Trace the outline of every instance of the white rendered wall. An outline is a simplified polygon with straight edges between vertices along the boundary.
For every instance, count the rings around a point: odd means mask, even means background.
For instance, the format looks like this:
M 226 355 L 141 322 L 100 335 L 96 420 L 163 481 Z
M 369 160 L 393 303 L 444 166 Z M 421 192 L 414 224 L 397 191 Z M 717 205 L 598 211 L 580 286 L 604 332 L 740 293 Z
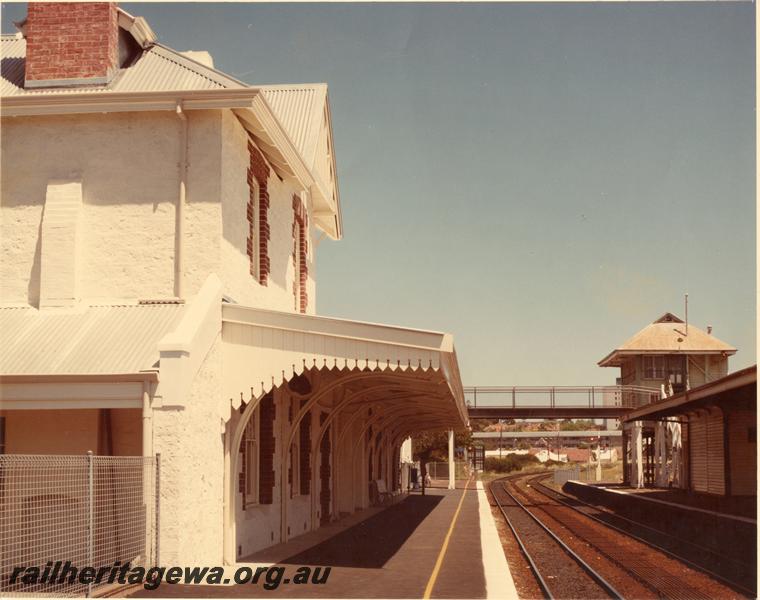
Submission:
M 81 178 L 83 195 L 81 275 L 80 292 L 84 297 L 129 297 L 170 296 L 172 289 L 172 260 L 176 178 L 166 175 L 176 172 L 177 152 L 176 117 L 166 113 L 125 113 L 108 115 L 21 117 L 2 120 L 2 168 L 0 246 L 4 259 L 0 268 L 0 301 L 37 304 L 39 297 L 39 228 L 48 180 Z
M 162 564 L 181 565 L 221 564 L 223 544 L 223 475 L 224 463 L 223 442 L 217 405 L 213 400 L 221 384 L 221 341 L 218 337 L 193 381 L 191 392 L 186 402 L 163 406 L 153 411 L 153 437 L 154 451 L 161 454 L 161 560 Z
M 243 557 L 281 541 L 280 533 L 281 511 L 281 485 L 282 451 L 285 440 L 285 431 L 291 426 L 288 422 L 288 406 L 291 397 L 283 390 L 275 390 L 274 395 L 276 407 L 276 414 L 274 426 L 275 438 L 274 470 L 275 478 L 272 504 L 262 504 L 249 506 L 243 511 L 242 502 L 242 495 L 236 488 L 235 497 L 236 540 L 235 547 L 239 557 Z M 311 482 L 310 494 L 304 495 L 297 494 L 288 500 L 288 522 L 291 538 L 312 530 L 311 515 L 311 493 L 319 493 L 319 480 Z M 319 431 L 319 409 L 311 409 L 311 440 L 314 441 Z M 239 423 L 241 417 L 239 412 L 234 412 L 228 431 Z M 318 519 L 314 524 L 314 529 L 319 527 Z M 232 478 L 237 481 L 238 474 L 234 473 Z M 315 458 L 319 461 L 319 451 Z
M 282 441 L 280 433 L 283 420 L 287 421 L 287 406 L 284 401 L 285 394 L 278 390 L 274 390 L 274 398 L 276 406 L 274 428 L 275 436 L 273 500 L 271 504 L 261 504 L 249 507 L 244 511 L 242 507 L 242 495 L 239 491 L 237 483 L 238 479 L 238 473 L 231 474 L 235 485 L 234 503 L 235 507 L 236 533 L 237 539 L 234 547 L 238 557 L 243 557 L 280 541 L 280 482 L 279 459 Z M 241 418 L 240 412 L 235 411 L 226 431 L 232 431 L 239 425 Z
M 40 228 L 48 181 L 64 179 L 82 180 L 82 201 L 78 291 L 86 303 L 174 297 L 175 209 L 178 195 L 179 119 L 170 112 L 133 113 L 9 118 L 2 119 L 2 178 L 0 192 L 0 302 L 38 305 L 40 297 Z M 296 182 L 280 180 L 273 170 L 268 181 L 271 267 L 268 287 L 261 286 L 250 276 L 246 251 L 248 187 L 246 177 L 249 162 L 246 133 L 230 111 L 189 111 L 187 203 L 185 212 L 184 267 L 185 296 L 191 300 L 211 272 L 221 278 L 225 293 L 239 302 L 284 311 L 294 311 L 293 214 L 292 197 L 299 190 Z M 161 503 L 161 555 L 163 564 L 222 564 L 224 451 L 219 412 L 222 367 L 220 343 L 216 342 L 204 361 L 185 400 L 154 409 L 153 450 L 162 454 Z M 280 440 L 277 435 L 274 503 L 242 515 L 238 506 L 238 535 L 246 554 L 274 543 L 279 542 Z M 289 518 L 292 535 L 302 534 L 304 520 L 310 528 L 310 500 L 307 495 L 290 501 Z M 314 236 L 310 226 L 308 313 L 315 311 Z M 279 398 L 276 419 L 288 418 Z M 318 416 L 312 417 L 312 437 L 318 430 Z
M 293 237 L 292 230 L 294 219 L 292 196 L 302 191 L 295 181 L 281 181 L 271 168 L 267 184 L 270 201 L 268 216 L 270 235 L 268 250 L 270 261 L 270 272 L 267 286 L 261 286 L 249 273 L 249 259 L 245 250 L 249 227 L 245 209 L 249 198 L 247 171 L 250 163 L 247 146 L 248 135 L 236 117 L 230 111 L 224 111 L 222 119 L 222 146 L 221 201 L 223 213 L 221 248 L 222 256 L 222 272 L 220 276 L 225 283 L 227 293 L 238 303 L 277 310 L 293 312 L 295 308 L 293 289 L 295 278 L 295 266 L 293 260 Z M 313 229 L 310 225 L 309 280 L 307 285 L 308 301 L 307 313 L 313 314 L 315 309 L 314 256 Z M 312 209 L 308 206 L 309 215 Z
M 48 181 L 82 179 L 81 249 L 78 288 L 82 299 L 99 301 L 168 298 L 174 296 L 175 209 L 178 196 L 180 119 L 167 111 L 106 114 L 7 118 L 2 120 L 2 180 L 0 190 L 0 249 L 4 259 L 0 265 L 0 302 L 38 305 L 40 294 L 40 226 Z M 248 189 L 246 177 L 249 162 L 246 132 L 230 111 L 189 111 L 188 168 L 184 255 L 185 296 L 191 299 L 211 272 L 216 272 L 222 280 L 226 293 L 242 304 L 294 312 L 293 215 L 292 196 L 300 190 L 296 181 L 281 181 L 273 170 L 268 180 L 270 237 L 269 252 L 271 267 L 268 287 L 259 285 L 249 274 L 246 250 Z M 308 313 L 315 310 L 314 255 L 314 231 L 310 226 Z

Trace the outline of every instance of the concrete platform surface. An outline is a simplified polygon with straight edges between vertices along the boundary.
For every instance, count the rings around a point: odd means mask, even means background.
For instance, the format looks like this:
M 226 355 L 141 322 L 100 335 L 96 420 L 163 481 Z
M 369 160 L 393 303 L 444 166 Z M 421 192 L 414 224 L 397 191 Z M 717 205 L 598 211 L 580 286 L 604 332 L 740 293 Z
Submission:
M 757 558 L 757 524 L 755 510 L 746 510 L 752 517 L 726 513 L 729 507 L 737 508 L 737 501 L 747 499 L 708 497 L 678 490 L 634 490 L 617 485 L 601 484 L 591 484 L 575 481 L 569 481 L 563 485 L 563 490 L 581 500 L 608 509 L 616 515 L 641 523 L 646 523 L 650 528 L 667 534 L 688 544 L 693 548 L 703 548 L 720 556 L 746 565 L 755 565 Z
M 456 490 L 429 489 L 425 496 L 415 493 L 384 509 L 371 509 L 245 558 L 237 565 L 251 567 L 277 565 L 285 568 L 285 578 L 293 577 L 300 566 L 318 566 L 330 568 L 329 578 L 322 584 L 286 584 L 284 578 L 277 589 L 264 589 L 264 577 L 257 584 L 221 585 L 162 585 L 155 591 L 133 588 L 122 595 L 133 597 L 230 597 L 369 598 L 518 598 L 515 590 L 482 486 L 473 482 L 459 481 Z M 235 569 L 227 568 L 224 575 L 232 574 Z
M 610 490 L 634 495 L 641 498 L 676 505 L 687 510 L 691 509 L 711 513 L 717 513 L 721 516 L 728 517 L 736 517 L 756 522 L 757 514 L 757 496 L 720 496 L 712 494 L 698 493 L 677 489 L 647 488 L 635 488 L 621 485 L 599 484 Z

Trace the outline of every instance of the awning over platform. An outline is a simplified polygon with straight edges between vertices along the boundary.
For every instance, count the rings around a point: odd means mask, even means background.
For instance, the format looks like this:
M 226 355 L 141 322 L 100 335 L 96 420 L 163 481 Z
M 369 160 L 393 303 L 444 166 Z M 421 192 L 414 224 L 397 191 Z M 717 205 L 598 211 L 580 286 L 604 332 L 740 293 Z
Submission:
M 757 365 L 738 371 L 720 379 L 678 394 L 629 412 L 624 418 L 625 422 L 644 420 L 657 420 L 710 406 L 729 407 L 749 406 L 756 407 Z
M 303 376 L 309 380 L 314 392 L 332 387 L 343 401 L 352 395 L 359 401 L 397 410 L 399 415 L 423 429 L 462 428 L 467 422 L 467 415 L 452 335 L 447 334 L 309 315 L 271 311 L 224 303 L 222 313 L 222 322 L 224 397 L 229 399 L 229 410 L 238 409 L 242 402 L 248 402 Z M 338 399 L 325 396 L 325 402 L 337 404 Z

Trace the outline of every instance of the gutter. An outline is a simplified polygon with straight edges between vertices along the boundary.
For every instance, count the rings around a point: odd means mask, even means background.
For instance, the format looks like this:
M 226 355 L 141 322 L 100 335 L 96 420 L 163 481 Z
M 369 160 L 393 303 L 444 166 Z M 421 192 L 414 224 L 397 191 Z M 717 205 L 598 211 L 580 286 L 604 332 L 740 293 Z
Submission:
M 316 189 L 324 201 L 326 208 L 335 214 L 335 232 L 325 231 L 332 239 L 340 239 L 342 222 L 339 205 L 333 206 L 321 182 L 312 172 L 266 101 L 259 87 L 201 90 L 146 92 L 115 92 L 105 91 L 78 93 L 34 93 L 3 97 L 0 103 L 0 117 L 20 117 L 45 115 L 78 114 L 154 111 L 176 111 L 179 104 L 184 112 L 194 110 L 232 109 L 237 113 L 243 112 L 248 118 L 242 120 L 252 134 L 264 142 L 263 152 L 272 163 L 283 163 L 288 166 L 285 175 L 294 177 L 304 189 L 311 192 Z
M 260 90 L 256 88 L 226 89 L 187 91 L 136 92 L 123 92 L 45 93 L 25 94 L 3 97 L 0 106 L 0 117 L 34 116 L 48 114 L 83 114 L 90 113 L 175 110 L 177 104 L 181 102 L 185 110 L 191 110 L 231 108 L 250 108 L 252 101 L 260 95 Z
M 0 374 L 0 384 L 57 383 L 117 383 L 150 382 L 157 383 L 159 380 L 159 375 L 157 371 L 143 371 L 134 373 L 127 373 L 67 374 Z
M 600 367 L 619 367 L 620 365 L 616 360 L 620 358 L 650 355 L 655 355 L 674 354 L 687 356 L 692 355 L 708 356 L 721 355 L 731 356 L 737 353 L 737 349 L 733 348 L 700 350 L 682 350 L 664 349 L 650 349 L 616 350 L 610 353 L 596 364 Z

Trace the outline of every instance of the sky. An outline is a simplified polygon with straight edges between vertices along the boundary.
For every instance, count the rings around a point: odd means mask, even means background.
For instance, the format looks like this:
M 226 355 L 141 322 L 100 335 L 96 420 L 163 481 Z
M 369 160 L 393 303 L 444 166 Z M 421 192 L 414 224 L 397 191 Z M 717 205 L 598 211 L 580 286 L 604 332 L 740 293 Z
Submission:
M 683 294 L 689 293 L 689 321 L 740 349 L 730 363 L 732 371 L 756 362 L 755 17 L 751 3 L 375 4 L 122 3 L 126 11 L 146 17 L 162 43 L 179 50 L 208 50 L 218 68 L 252 84 L 328 82 L 345 234 L 341 241 L 322 240 L 317 249 L 317 310 L 321 314 L 453 333 L 464 385 L 585 385 L 614 383 L 619 370 L 598 368 L 598 360 L 667 310 L 683 316 Z M 3 3 L 2 32 L 25 14 L 25 4 Z

